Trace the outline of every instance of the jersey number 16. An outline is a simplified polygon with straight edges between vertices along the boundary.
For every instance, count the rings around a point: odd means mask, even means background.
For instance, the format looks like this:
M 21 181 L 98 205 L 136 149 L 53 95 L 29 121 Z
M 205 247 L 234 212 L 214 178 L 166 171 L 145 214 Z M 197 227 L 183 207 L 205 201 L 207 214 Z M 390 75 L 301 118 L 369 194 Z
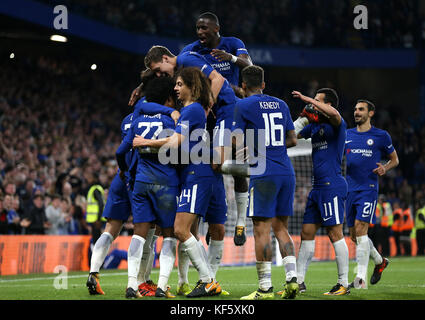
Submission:
M 283 119 L 282 112 L 276 112 L 274 113 L 263 113 L 262 116 L 264 120 L 265 130 L 265 146 L 278 146 L 284 146 L 284 128 L 282 124 L 276 124 L 274 119 Z

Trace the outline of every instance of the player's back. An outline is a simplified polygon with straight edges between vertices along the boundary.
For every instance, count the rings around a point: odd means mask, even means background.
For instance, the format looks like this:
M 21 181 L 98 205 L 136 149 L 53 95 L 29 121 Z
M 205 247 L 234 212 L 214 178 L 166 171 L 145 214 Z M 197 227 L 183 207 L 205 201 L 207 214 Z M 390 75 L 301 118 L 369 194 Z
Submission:
M 376 163 L 380 162 L 383 155 L 387 155 L 395 151 L 390 137 L 387 131 L 372 126 L 371 129 L 365 132 L 358 132 L 356 128 L 347 129 L 347 137 L 345 143 L 345 151 L 347 162 L 347 175 L 346 175 L 349 191 L 371 190 L 370 189 L 378 190 L 378 175 L 372 172 L 377 167 Z
M 158 158 L 158 153 L 154 152 L 142 152 L 147 150 L 146 148 L 139 148 L 138 152 L 138 158 L 136 176 L 136 181 L 155 184 L 172 186 L 176 186 L 180 183 L 176 169 L 170 165 L 161 163 Z M 160 114 L 152 115 L 142 115 L 133 121 L 132 126 L 134 126 L 133 131 L 134 134 L 140 135 L 146 139 L 155 139 L 172 135 L 174 131 L 174 121 L 168 116 Z
M 346 188 L 347 184 L 342 174 L 341 168 L 346 136 L 346 124 L 343 118 L 341 118 L 341 123 L 337 128 L 328 123 L 313 123 L 306 126 L 300 133 L 305 139 L 311 138 L 312 146 L 313 176 L 313 186 L 319 188 L 331 188 L 342 187 Z
M 177 57 L 177 64 L 178 68 L 189 67 L 196 67 L 200 69 L 204 74 L 208 78 L 211 73 L 215 70 L 207 59 L 198 53 L 190 51 L 180 53 Z M 220 91 L 217 98 L 217 104 L 221 106 L 224 105 L 234 104 L 236 99 L 234 92 L 229 83 L 228 80 L 224 79 L 224 82 Z
M 294 130 L 292 119 L 287 104 L 283 101 L 277 98 L 263 94 L 257 94 L 238 101 L 235 108 L 235 116 L 233 129 L 242 129 L 245 133 L 245 138 L 247 143 L 250 129 L 254 136 L 254 141 L 253 156 L 258 157 L 258 161 L 265 161 L 266 167 L 265 172 L 260 176 L 273 175 L 294 175 L 294 169 L 287 153 L 286 142 L 286 135 L 287 131 Z M 257 178 L 255 175 L 250 178 Z

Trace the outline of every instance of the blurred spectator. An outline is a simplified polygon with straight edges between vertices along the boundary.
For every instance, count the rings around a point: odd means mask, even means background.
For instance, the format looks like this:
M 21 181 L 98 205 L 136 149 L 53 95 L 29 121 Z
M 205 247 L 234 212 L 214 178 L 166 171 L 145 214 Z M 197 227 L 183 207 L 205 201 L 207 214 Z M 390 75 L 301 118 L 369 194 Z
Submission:
M 60 230 L 64 227 L 65 223 L 65 215 L 61 207 L 61 196 L 57 194 L 55 194 L 51 199 L 51 203 L 47 206 L 45 211 L 47 220 L 50 225 L 50 228 L 46 230 L 46 234 L 56 235 L 60 234 Z
M 393 220 L 392 229 L 395 242 L 396 246 L 396 256 L 401 255 L 401 245 L 400 238 L 402 233 L 403 227 L 403 212 L 402 208 L 400 208 L 399 202 L 395 202 L 394 204 L 393 202 Z
M 420 208 L 416 211 L 415 222 L 416 233 L 417 247 L 417 255 L 421 255 L 419 256 L 425 255 L 425 206 L 423 206 L 424 202 L 423 200 L 422 203 L 422 207 Z
M 403 255 L 407 256 L 411 256 L 412 254 L 411 239 L 411 235 L 414 225 L 413 219 L 410 207 L 408 203 L 405 203 L 403 207 L 402 220 L 402 230 L 400 238 L 400 242 L 403 249 Z
M 206 11 L 212 11 L 219 17 L 222 35 L 238 37 L 248 44 L 266 44 L 278 46 L 284 45 L 312 47 L 391 48 L 418 48 L 425 37 L 425 24 L 421 9 L 424 1 L 408 0 L 369 1 L 363 4 L 368 8 L 369 26 L 368 30 L 357 30 L 353 28 L 353 7 L 361 3 L 357 1 L 325 0 L 302 0 L 298 1 L 284 0 L 271 0 L 267 1 L 255 0 L 234 1 L 218 0 L 209 2 L 201 1 L 181 0 L 177 3 L 171 0 L 118 1 L 108 0 L 103 2 L 80 0 L 42 0 L 50 5 L 55 4 L 65 4 L 70 11 L 95 19 L 132 32 L 188 39 L 188 43 L 194 40 L 194 23 L 199 14 Z
M 0 234 L 8 234 L 8 227 L 7 212 L 3 207 L 4 195 L 0 196 Z
M 46 218 L 45 209 L 43 202 L 44 200 L 44 196 L 36 194 L 33 199 L 33 205 L 24 216 L 21 222 L 21 227 L 24 227 L 24 234 L 45 234 L 45 229 L 49 229 L 51 226 Z

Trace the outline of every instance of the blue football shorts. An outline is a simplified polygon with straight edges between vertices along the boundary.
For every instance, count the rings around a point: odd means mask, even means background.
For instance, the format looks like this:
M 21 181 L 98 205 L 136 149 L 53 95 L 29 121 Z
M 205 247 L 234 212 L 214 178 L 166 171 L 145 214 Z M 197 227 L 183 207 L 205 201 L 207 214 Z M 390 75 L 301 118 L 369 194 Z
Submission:
M 116 174 L 110 186 L 107 199 L 102 215 L 105 219 L 106 218 L 117 220 L 127 221 L 132 211 L 131 201 L 132 193 L 122 180 L 120 178 L 118 174 Z
M 154 222 L 162 228 L 169 228 L 173 227 L 176 213 L 177 201 L 179 193 L 179 187 L 147 183 L 136 181 L 134 186 L 133 195 L 133 223 L 139 223 Z
M 293 208 L 295 189 L 295 176 L 289 175 L 275 175 L 273 176 L 268 176 L 252 178 L 250 179 L 249 188 L 249 199 L 247 211 L 247 217 L 260 217 L 271 218 L 279 216 L 293 216 Z
M 346 204 L 346 209 L 347 227 L 353 227 L 356 220 L 363 221 L 369 223 L 376 224 L 376 217 L 375 213 L 378 197 L 378 192 L 375 190 L 367 190 L 362 191 L 354 191 L 348 192 Z
M 323 226 L 331 226 L 341 224 L 344 222 L 345 203 L 347 194 L 346 188 L 312 188 L 308 197 L 304 215 L 303 224 L 320 224 Z

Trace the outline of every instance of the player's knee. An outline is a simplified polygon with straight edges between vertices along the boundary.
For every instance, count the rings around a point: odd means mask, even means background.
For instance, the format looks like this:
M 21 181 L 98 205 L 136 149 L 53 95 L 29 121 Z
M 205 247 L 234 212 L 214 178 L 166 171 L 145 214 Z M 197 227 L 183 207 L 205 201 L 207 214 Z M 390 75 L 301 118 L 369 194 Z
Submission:
M 240 192 L 240 193 L 249 191 L 248 190 L 248 183 L 246 178 L 242 177 L 240 177 L 234 176 L 234 188 L 235 192 Z
M 214 240 L 220 241 L 224 239 L 225 234 L 225 230 L 224 225 L 220 224 L 211 224 L 208 231 L 209 231 L 211 239 Z
M 314 238 L 315 234 L 312 232 L 308 230 L 302 230 L 301 233 L 301 240 L 314 240 Z
M 187 240 L 190 236 L 190 231 L 186 230 L 182 226 L 176 225 L 174 225 L 174 234 L 177 239 L 182 242 Z
M 328 236 L 330 240 L 332 243 L 340 240 L 344 237 L 343 236 L 342 228 L 335 226 L 327 229 Z
M 355 236 L 357 237 L 367 235 L 368 229 L 369 224 L 366 222 L 356 220 L 355 225 Z

